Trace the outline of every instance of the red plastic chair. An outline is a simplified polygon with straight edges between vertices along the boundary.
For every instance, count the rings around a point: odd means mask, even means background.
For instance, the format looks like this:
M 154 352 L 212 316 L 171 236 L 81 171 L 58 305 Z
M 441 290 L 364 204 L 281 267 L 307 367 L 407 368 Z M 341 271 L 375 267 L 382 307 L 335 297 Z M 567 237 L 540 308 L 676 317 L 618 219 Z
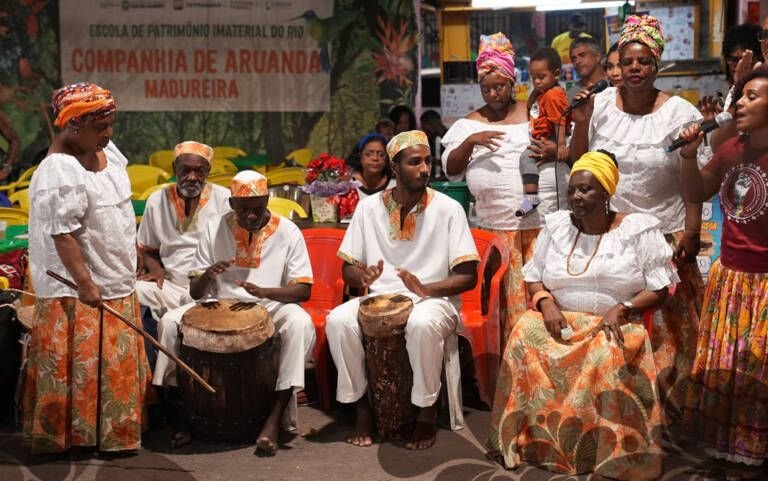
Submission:
M 344 229 L 320 228 L 309 228 L 302 231 L 308 249 L 314 280 L 310 299 L 301 306 L 311 315 L 316 331 L 316 343 L 314 349 L 315 373 L 318 392 L 322 408 L 326 411 L 330 411 L 333 399 L 331 387 L 329 381 L 330 353 L 328 346 L 325 329 L 326 317 L 331 310 L 343 302 L 344 283 L 341 276 L 343 263 L 342 259 L 336 256 L 345 233 Z
M 461 315 L 464 328 L 463 335 L 470 341 L 477 380 L 481 399 L 491 407 L 500 364 L 501 348 L 500 290 L 502 280 L 507 271 L 509 263 L 509 250 L 500 238 L 494 234 L 478 229 L 470 229 L 481 259 L 478 271 L 478 282 L 474 289 L 461 294 Z M 499 253 L 500 261 L 498 269 L 493 273 L 488 290 L 488 306 L 484 311 L 482 301 L 483 283 L 491 255 L 495 249 Z

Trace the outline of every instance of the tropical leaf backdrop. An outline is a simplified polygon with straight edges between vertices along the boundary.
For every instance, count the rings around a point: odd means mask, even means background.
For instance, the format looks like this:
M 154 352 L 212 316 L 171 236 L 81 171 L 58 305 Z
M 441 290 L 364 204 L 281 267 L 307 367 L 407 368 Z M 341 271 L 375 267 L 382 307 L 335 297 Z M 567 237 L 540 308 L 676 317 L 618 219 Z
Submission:
M 362 134 L 372 130 L 375 122 L 397 104 L 413 105 L 418 83 L 417 50 L 418 38 L 414 0 L 335 0 L 332 28 L 323 33 L 331 44 L 331 112 L 118 112 L 114 140 L 132 163 L 146 163 L 150 152 L 171 148 L 181 140 L 194 139 L 214 145 L 236 146 L 251 154 L 264 153 L 272 164 L 280 163 L 291 150 L 307 147 L 317 153 L 327 151 L 344 157 Z M 5 115 L 21 140 L 22 151 L 17 163 L 17 170 L 31 164 L 48 145 L 53 131 L 48 104 L 52 90 L 61 86 L 59 56 L 59 2 L 46 0 L 7 0 L 0 4 L 0 115 Z M 6 140 L 0 137 L 0 149 L 6 150 Z M 120 92 L 113 92 L 117 99 L 119 108 Z

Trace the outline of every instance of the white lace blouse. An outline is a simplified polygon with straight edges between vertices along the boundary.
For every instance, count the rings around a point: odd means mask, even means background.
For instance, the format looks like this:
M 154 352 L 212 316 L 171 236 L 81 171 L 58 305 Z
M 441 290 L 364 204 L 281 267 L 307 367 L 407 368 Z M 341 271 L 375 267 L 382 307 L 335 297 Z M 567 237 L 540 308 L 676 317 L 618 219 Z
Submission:
M 135 217 L 130 200 L 131 190 L 126 170 L 127 160 L 111 141 L 104 150 L 107 161 L 105 170 L 97 172 L 87 171 L 74 156 L 58 153 L 48 155 L 34 173 L 30 185 L 29 254 L 32 282 L 37 295 L 43 298 L 77 297 L 77 293 L 47 275 L 45 270 L 49 269 L 66 277 L 70 277 L 56 251 L 52 235 L 72 233 L 79 245 L 85 262 L 104 299 L 113 299 L 126 296 L 134 292 L 136 263 L 136 234 Z
M 520 156 L 530 144 L 528 123 L 510 124 L 491 124 L 469 119 L 459 119 L 451 127 L 441 141 L 443 146 L 442 161 L 443 171 L 447 172 L 447 161 L 449 154 L 468 137 L 477 132 L 493 130 L 506 132 L 496 152 L 481 146 L 475 146 L 465 173 L 447 177 L 452 181 L 458 181 L 465 177 L 469 189 L 475 198 L 475 208 L 478 218 L 478 224 L 482 227 L 501 230 L 521 230 L 541 227 L 544 222 L 544 215 L 567 206 L 567 188 L 569 168 L 564 164 L 546 163 L 540 170 L 539 189 L 540 205 L 533 213 L 521 218 L 514 215 L 523 197 L 523 189 L 519 165 Z M 555 171 L 557 169 L 558 190 L 555 186 Z
M 681 193 L 681 183 L 679 150 L 669 153 L 664 150 L 690 122 L 701 120 L 702 116 L 694 106 L 684 99 L 674 96 L 670 98 L 655 112 L 645 115 L 626 114 L 616 106 L 617 89 L 612 86 L 594 97 L 594 108 L 589 127 L 589 150 L 604 149 L 616 155 L 620 174 L 620 180 L 612 204 L 617 211 L 626 213 L 641 212 L 651 214 L 661 221 L 660 229 L 665 234 L 684 229 L 685 206 Z M 711 156 L 711 151 L 702 147 L 699 151 L 698 162 L 700 167 L 706 164 Z
M 553 295 L 562 310 L 593 313 L 600 315 L 618 303 L 629 300 L 637 293 L 644 290 L 658 290 L 677 282 L 678 278 L 671 261 L 672 251 L 659 228 L 659 220 L 647 214 L 628 214 L 619 226 L 601 236 L 580 233 L 571 221 L 570 211 L 559 211 L 546 216 L 546 222 L 535 243 L 533 258 L 523 267 L 525 282 L 542 282 Z M 573 248 L 570 264 L 571 275 L 567 272 L 567 257 Z

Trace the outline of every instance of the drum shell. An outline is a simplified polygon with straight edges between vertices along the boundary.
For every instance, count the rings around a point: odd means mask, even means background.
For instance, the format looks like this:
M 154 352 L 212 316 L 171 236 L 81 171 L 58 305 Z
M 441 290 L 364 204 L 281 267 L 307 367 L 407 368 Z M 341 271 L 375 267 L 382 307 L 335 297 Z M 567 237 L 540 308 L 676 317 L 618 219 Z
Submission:
M 412 301 L 404 296 L 388 296 L 397 306 L 377 313 L 367 308 L 367 304 L 376 300 L 371 298 L 361 303 L 361 308 L 358 313 L 358 321 L 362 329 L 371 404 L 378 432 L 386 437 L 403 437 L 407 428 L 414 420 L 414 412 L 410 400 L 413 381 L 413 375 L 406 346 L 405 327 L 413 306 Z
M 197 438 L 215 442 L 254 442 L 275 402 L 275 388 L 278 370 L 280 350 L 280 335 L 275 335 L 259 346 L 242 352 L 234 353 L 215 353 L 203 351 L 181 344 L 180 358 L 217 390 L 215 394 L 208 392 L 183 371 L 179 369 L 179 384 L 184 400 L 184 408 L 188 423 Z

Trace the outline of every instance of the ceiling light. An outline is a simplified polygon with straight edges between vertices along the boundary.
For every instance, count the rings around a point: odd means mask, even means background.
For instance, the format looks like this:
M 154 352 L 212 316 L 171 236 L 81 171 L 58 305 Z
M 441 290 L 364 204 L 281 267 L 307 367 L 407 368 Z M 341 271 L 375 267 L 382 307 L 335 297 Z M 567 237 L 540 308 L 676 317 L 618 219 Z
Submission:
M 590 1 L 579 3 L 575 3 L 571 2 L 554 4 L 548 3 L 536 6 L 536 11 L 548 11 L 585 9 L 606 8 L 616 8 L 622 6 L 627 2 L 620 0 L 618 1 Z M 636 1 L 630 0 L 629 4 L 634 6 Z

